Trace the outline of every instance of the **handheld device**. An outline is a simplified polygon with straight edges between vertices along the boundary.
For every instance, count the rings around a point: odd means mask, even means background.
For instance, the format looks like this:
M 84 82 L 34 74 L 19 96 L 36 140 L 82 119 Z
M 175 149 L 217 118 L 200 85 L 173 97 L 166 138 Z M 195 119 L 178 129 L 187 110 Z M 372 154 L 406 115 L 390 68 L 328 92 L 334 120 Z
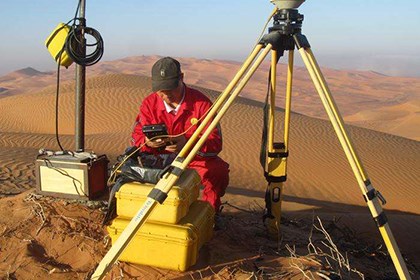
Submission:
M 150 139 L 154 137 L 164 135 L 168 135 L 167 129 L 165 124 L 161 123 L 163 124 L 156 124 L 146 125 L 142 127 L 142 132 Z

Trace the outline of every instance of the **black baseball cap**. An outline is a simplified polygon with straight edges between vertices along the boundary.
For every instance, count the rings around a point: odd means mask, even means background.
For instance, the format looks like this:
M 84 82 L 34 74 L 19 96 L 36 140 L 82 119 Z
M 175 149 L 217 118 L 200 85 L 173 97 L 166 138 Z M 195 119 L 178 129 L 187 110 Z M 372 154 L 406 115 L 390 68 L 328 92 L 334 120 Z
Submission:
M 178 61 L 170 57 L 165 57 L 160 59 L 153 65 L 152 70 L 152 90 L 155 92 L 161 90 L 173 90 L 178 86 L 181 75 L 182 74 L 180 64 Z

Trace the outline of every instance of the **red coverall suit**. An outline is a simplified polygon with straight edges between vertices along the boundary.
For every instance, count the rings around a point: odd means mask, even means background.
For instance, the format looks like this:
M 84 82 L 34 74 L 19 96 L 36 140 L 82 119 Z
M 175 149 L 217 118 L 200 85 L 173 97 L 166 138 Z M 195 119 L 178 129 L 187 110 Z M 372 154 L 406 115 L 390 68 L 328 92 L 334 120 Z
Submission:
M 145 137 L 141 130 L 144 125 L 164 123 L 167 126 L 168 134 L 173 135 L 181 134 L 189 128 L 194 122 L 202 117 L 211 106 L 211 101 L 202 93 L 194 89 L 185 86 L 185 93 L 184 98 L 176 115 L 167 112 L 163 101 L 155 92 L 145 98 L 140 107 L 140 112 L 137 116 L 132 135 L 132 145 L 138 147 L 145 142 Z M 209 202 L 217 212 L 220 210 L 221 198 L 224 194 L 229 182 L 229 165 L 216 155 L 222 150 L 222 137 L 219 128 L 215 128 L 189 165 L 189 167 L 195 169 L 201 177 L 201 181 L 204 187 L 202 199 Z M 187 141 L 192 135 L 200 123 L 198 123 L 186 132 L 185 136 Z M 141 150 L 147 152 L 156 153 L 156 150 L 150 148 L 145 145 Z

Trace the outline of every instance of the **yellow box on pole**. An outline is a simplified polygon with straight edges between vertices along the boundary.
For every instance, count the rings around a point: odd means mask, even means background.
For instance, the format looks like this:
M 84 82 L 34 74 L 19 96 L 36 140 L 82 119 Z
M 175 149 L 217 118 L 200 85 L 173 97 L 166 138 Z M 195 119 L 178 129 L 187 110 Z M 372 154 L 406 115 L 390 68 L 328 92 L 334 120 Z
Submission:
M 213 234 L 214 216 L 214 211 L 208 202 L 200 201 L 195 201 L 191 206 L 187 215 L 177 224 L 173 224 L 147 221 L 139 230 L 129 244 L 121 254 L 118 260 L 132 263 L 153 266 L 172 270 L 185 271 L 191 266 L 195 264 L 198 258 L 198 253 L 204 243 L 210 240 Z M 107 227 L 113 245 L 131 220 L 116 218 L 111 225 Z
M 148 220 L 175 224 L 186 215 L 191 204 L 198 199 L 201 182 L 201 178 L 195 170 L 191 169 L 186 169 L 180 177 L 176 185 L 169 191 L 168 196 L 162 205 L 157 205 Z M 146 200 L 147 197 L 154 185 L 150 184 L 134 182 L 124 184 L 116 194 L 115 196 L 117 201 L 117 216 L 131 219 Z
M 70 26 L 69 26 L 61 22 L 49 36 L 46 40 L 45 43 L 46 46 L 51 55 L 58 64 L 59 62 L 61 66 L 68 67 L 73 63 L 73 61 L 64 49 L 65 42 L 70 31 Z M 61 61 L 60 58 L 60 52 L 61 54 Z

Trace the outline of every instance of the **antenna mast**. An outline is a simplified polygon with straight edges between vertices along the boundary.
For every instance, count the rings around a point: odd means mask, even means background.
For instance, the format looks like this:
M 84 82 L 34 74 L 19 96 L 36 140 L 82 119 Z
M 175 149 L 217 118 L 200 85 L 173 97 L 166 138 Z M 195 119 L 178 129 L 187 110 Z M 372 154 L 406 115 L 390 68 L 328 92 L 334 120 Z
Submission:
M 75 102 L 76 106 L 75 117 L 75 151 L 84 151 L 85 119 L 85 92 L 86 70 L 86 66 L 84 65 L 76 64 L 76 97 Z M 82 31 L 80 34 L 80 38 L 78 38 L 80 43 L 78 47 L 79 51 L 78 52 L 84 56 L 86 55 L 86 40 L 84 34 L 84 29 L 86 26 L 85 12 L 86 2 L 85 0 L 80 0 L 79 21 L 80 26 Z

